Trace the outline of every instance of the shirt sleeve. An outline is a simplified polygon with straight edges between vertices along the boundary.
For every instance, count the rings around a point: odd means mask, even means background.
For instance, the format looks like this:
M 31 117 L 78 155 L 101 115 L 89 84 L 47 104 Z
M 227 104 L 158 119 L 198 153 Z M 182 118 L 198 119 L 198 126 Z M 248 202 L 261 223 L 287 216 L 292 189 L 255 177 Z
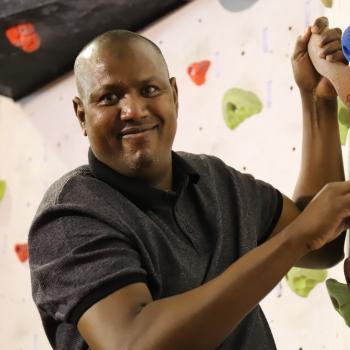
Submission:
M 239 185 L 239 194 L 242 205 L 246 211 L 245 215 L 252 221 L 253 221 L 256 229 L 256 233 L 257 245 L 261 244 L 266 241 L 274 229 L 281 215 L 283 207 L 283 198 L 281 193 L 271 185 L 261 180 L 257 180 L 251 174 L 243 174 L 235 170 L 234 171 L 238 179 Z
M 34 221 L 29 234 L 29 260 L 31 272 L 33 298 L 38 308 L 43 310 L 56 320 L 76 324 L 83 313 L 90 307 L 104 297 L 121 288 L 132 283 L 141 282 L 147 283 L 146 272 L 142 266 L 138 252 L 126 234 L 91 215 L 88 215 L 74 207 L 70 208 L 64 207 L 58 204 L 43 213 Z

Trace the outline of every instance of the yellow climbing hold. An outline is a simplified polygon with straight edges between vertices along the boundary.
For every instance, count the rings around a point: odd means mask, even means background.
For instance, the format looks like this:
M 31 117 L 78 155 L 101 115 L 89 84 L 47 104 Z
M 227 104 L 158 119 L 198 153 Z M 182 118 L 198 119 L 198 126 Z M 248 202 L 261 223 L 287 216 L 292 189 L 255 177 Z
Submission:
M 326 279 L 327 275 L 327 270 L 320 270 L 300 268 L 293 267 L 287 274 L 286 277 L 287 283 L 292 290 L 298 295 L 302 297 L 307 297 L 317 284 L 322 282 Z
M 333 4 L 333 0 L 321 0 L 321 1 L 325 7 L 331 8 Z
M 340 136 L 341 144 L 345 145 L 348 132 L 348 131 L 350 127 L 350 111 L 340 98 L 338 98 L 338 120 Z
M 6 182 L 2 180 L 0 180 L 0 202 L 4 196 L 6 188 Z
M 252 92 L 244 90 L 237 88 L 231 88 L 224 95 L 222 104 L 224 119 L 227 126 L 231 129 L 235 128 L 242 122 L 248 118 L 253 115 L 261 112 L 262 108 L 262 104 L 260 100 L 257 95 Z

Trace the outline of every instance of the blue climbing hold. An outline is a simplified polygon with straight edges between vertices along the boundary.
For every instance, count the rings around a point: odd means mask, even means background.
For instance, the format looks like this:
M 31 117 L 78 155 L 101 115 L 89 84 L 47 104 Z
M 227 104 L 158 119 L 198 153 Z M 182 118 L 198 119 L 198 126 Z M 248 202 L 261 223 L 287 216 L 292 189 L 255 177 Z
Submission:
M 343 52 L 347 60 L 350 62 L 350 25 L 344 32 L 342 38 L 342 46 Z

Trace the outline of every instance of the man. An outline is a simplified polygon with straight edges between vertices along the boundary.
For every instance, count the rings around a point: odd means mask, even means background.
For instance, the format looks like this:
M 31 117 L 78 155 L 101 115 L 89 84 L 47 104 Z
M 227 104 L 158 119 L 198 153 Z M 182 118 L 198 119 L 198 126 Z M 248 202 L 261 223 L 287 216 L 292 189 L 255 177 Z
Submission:
M 44 197 L 30 231 L 29 242 L 33 295 L 52 347 L 56 349 L 153 349 L 229 349 L 250 350 L 275 349 L 273 338 L 258 303 L 294 265 L 321 268 L 332 266 L 343 258 L 344 232 L 350 212 L 350 183 L 344 181 L 337 117 L 336 94 L 329 82 L 318 74 L 311 64 L 307 51 L 310 31 L 298 39 L 292 61 L 296 81 L 300 89 L 303 107 L 304 129 L 302 168 L 295 192 L 295 203 L 269 185 L 229 167 L 216 157 L 172 152 L 178 109 L 178 92 L 175 78 L 169 78 L 166 64 L 158 48 L 143 37 L 127 31 L 111 31 L 97 38 L 82 51 L 76 60 L 75 71 L 79 96 L 74 99 L 74 108 L 83 132 L 90 141 L 89 165 L 74 170 L 53 184 Z M 328 29 L 327 19 L 319 18 L 312 28 L 325 39 L 324 48 L 342 59 L 338 30 Z M 301 211 L 316 193 L 315 198 Z

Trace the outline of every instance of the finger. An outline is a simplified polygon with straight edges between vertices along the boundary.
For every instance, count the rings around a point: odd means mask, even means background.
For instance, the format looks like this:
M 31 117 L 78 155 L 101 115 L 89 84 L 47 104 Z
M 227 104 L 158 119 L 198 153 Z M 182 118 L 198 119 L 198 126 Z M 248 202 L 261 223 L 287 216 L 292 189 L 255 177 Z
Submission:
M 325 185 L 322 189 L 314 198 L 315 198 L 324 192 L 327 192 L 331 194 L 331 196 L 342 196 L 349 195 L 350 197 L 350 181 L 343 181 L 339 182 L 331 182 Z
M 322 33 L 324 29 L 328 27 L 329 24 L 328 19 L 327 17 L 321 17 L 317 18 L 311 28 L 313 34 L 318 34 Z
M 295 59 L 307 51 L 307 47 L 309 40 L 311 36 L 311 29 L 312 28 L 308 27 L 303 35 L 299 35 L 297 39 L 292 57 L 292 59 Z
M 350 200 L 350 181 L 342 181 L 340 182 L 333 182 L 326 185 L 325 188 L 329 188 L 328 189 L 336 194 L 341 195 L 348 195 L 349 197 L 349 202 Z
M 307 48 L 307 45 L 310 39 L 312 34 L 311 29 L 311 28 L 312 27 L 308 26 L 305 31 L 303 35 L 301 37 L 303 43 L 306 48 Z
M 337 31 L 341 39 L 343 33 L 342 30 L 343 29 L 341 29 L 337 27 L 338 28 L 332 28 L 336 31 Z
M 349 216 L 350 214 L 350 194 L 347 194 L 342 197 L 339 198 L 339 204 L 341 208 L 342 206 L 343 211 L 343 215 Z
M 341 43 L 338 41 L 333 41 L 329 43 L 320 50 L 320 54 L 319 57 L 324 58 L 328 55 L 331 55 L 342 49 Z
M 348 61 L 346 59 L 342 50 L 340 50 L 338 51 L 333 53 L 326 56 L 325 59 L 330 62 L 339 62 L 348 63 Z
M 335 29 L 330 29 L 323 32 L 320 36 L 319 44 L 320 46 L 321 47 L 327 44 L 332 41 L 341 41 L 341 32 L 338 31 L 337 28 L 333 28 Z

